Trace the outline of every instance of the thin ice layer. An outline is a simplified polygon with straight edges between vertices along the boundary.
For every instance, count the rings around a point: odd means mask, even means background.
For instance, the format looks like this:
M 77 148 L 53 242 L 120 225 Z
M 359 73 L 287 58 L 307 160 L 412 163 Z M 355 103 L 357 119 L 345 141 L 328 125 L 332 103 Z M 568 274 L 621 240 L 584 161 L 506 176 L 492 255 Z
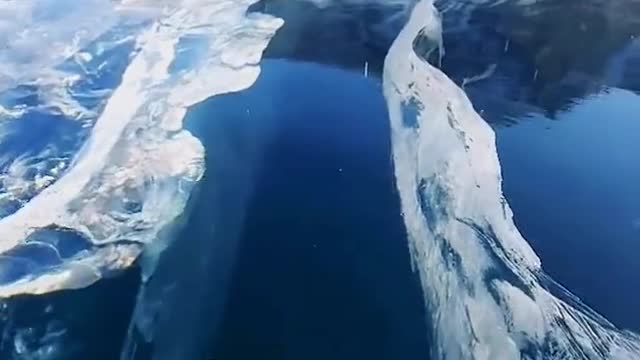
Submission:
M 245 14 L 253 0 L 184 0 L 176 2 L 127 1 L 117 5 L 116 14 L 146 18 L 148 25 L 134 33 L 136 46 L 120 83 L 112 92 L 86 141 L 65 173 L 16 212 L 0 221 L 0 231 L 3 235 L 0 252 L 11 254 L 11 250 L 20 246 L 37 230 L 53 226 L 77 231 L 96 247 L 82 255 L 0 286 L 0 296 L 9 296 L 20 293 L 40 293 L 65 288 L 85 286 L 98 279 L 105 273 L 128 266 L 139 255 L 143 245 L 150 245 L 158 236 L 159 231 L 181 213 L 192 188 L 202 175 L 204 150 L 200 142 L 182 127 L 182 120 L 188 107 L 211 96 L 243 89 L 251 85 L 259 74 L 258 62 L 268 41 L 282 24 L 280 20 L 260 14 Z M 183 39 L 199 39 L 191 45 L 197 48 L 187 66 L 173 66 L 181 60 L 179 52 Z M 80 272 L 85 275 L 90 268 L 95 276 L 77 276 Z
M 430 0 L 422 0 L 414 9 L 409 22 L 394 43 L 386 59 L 384 73 L 384 90 L 389 106 L 396 177 L 414 265 L 420 276 L 434 331 L 434 357 L 440 359 L 633 359 L 640 357 L 640 339 L 637 335 L 619 330 L 545 275 L 538 258 L 514 225 L 511 211 L 502 193 L 500 167 L 496 151 L 494 133 L 475 111 L 463 91 L 441 72 L 424 61 L 425 55 L 415 53 L 414 44 L 430 42 L 438 47 L 440 36 L 440 19 Z

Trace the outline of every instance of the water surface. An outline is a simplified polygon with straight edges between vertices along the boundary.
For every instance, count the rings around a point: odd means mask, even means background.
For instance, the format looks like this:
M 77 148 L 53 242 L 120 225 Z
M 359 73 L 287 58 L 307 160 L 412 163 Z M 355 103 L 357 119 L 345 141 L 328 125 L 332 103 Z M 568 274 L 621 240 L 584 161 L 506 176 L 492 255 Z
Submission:
M 233 359 L 255 357 L 266 359 L 398 359 L 428 359 L 427 318 L 417 277 L 411 270 L 406 239 L 393 177 L 385 102 L 377 81 L 358 74 L 314 64 L 269 60 L 264 62 L 262 75 L 253 87 L 242 92 L 215 97 L 200 105 L 189 114 L 188 126 L 203 142 L 207 150 L 207 173 L 194 202 L 185 230 L 168 253 L 186 253 L 185 257 L 174 260 L 181 270 L 172 272 L 179 312 L 166 316 L 174 335 L 176 326 L 187 325 L 182 331 L 199 338 L 201 349 L 214 359 Z M 197 243 L 198 251 L 177 249 L 191 247 Z M 180 341 L 172 337 L 173 347 L 178 349 Z

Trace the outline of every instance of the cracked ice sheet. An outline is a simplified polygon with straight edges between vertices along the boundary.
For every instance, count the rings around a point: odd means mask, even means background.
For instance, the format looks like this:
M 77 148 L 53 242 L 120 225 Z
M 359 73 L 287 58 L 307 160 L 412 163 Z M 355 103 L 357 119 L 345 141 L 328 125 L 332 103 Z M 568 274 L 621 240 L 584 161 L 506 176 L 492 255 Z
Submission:
M 635 359 L 640 357 L 640 338 L 635 334 L 618 329 L 544 274 L 539 259 L 514 225 L 510 208 L 502 194 L 500 166 L 497 156 L 494 133 L 475 111 L 465 94 L 444 74 L 426 62 L 415 52 L 414 45 L 416 37 L 430 36 L 433 44 L 441 43 L 440 18 L 431 0 L 422 0 L 414 9 L 409 21 L 391 48 L 385 62 L 383 81 L 390 114 L 395 172 L 414 265 L 420 275 L 427 307 L 430 313 L 434 339 L 433 356 L 438 359 Z
M 35 261 L 33 271 L 17 278 L 8 277 L 0 286 L 0 296 L 10 296 L 20 293 L 39 293 L 88 285 L 106 274 L 129 266 L 145 247 L 153 247 L 160 230 L 174 220 L 183 210 L 192 188 L 202 175 L 204 150 L 200 142 L 181 126 L 188 107 L 215 95 L 244 89 L 252 85 L 259 73 L 259 61 L 268 41 L 282 24 L 281 20 L 261 14 L 245 14 L 253 0 L 185 0 L 177 2 L 125 1 L 118 3 L 96 0 L 93 8 L 89 3 L 67 2 L 69 9 L 50 14 L 54 19 L 48 25 L 54 29 L 49 34 L 59 34 L 60 53 L 39 59 L 33 49 L 30 65 L 45 69 L 30 75 L 34 78 L 80 50 L 87 44 L 80 40 L 97 38 L 98 32 L 79 38 L 68 27 L 77 14 L 91 15 L 101 5 L 107 15 L 145 18 L 148 22 L 133 33 L 135 45 L 130 62 L 123 72 L 121 81 L 112 91 L 87 138 L 64 174 L 12 214 L 0 220 L 0 252 L 11 260 L 0 265 L 14 264 L 25 259 L 15 259 L 14 253 L 23 254 L 21 247 L 40 230 L 52 227 L 77 232 L 93 246 L 69 259 L 55 259 L 48 263 Z M 19 22 L 28 34 L 31 26 L 39 30 L 43 23 L 30 24 L 37 12 L 49 17 L 46 10 L 54 1 L 29 1 L 13 9 L 5 4 L 0 9 L 3 18 L 10 17 L 13 10 L 23 19 Z M 173 64 L 181 61 L 178 48 L 185 38 L 199 38 L 192 46 L 198 46 L 187 67 L 173 68 Z M 4 77 L 3 82 L 10 85 L 32 79 Z M 36 38 L 20 48 L 28 53 L 40 38 Z M 82 32 L 84 21 L 73 30 Z M 88 60 L 93 53 L 81 57 Z M 21 65 L 9 63 L 15 69 Z M 63 22 L 67 28 L 59 30 Z

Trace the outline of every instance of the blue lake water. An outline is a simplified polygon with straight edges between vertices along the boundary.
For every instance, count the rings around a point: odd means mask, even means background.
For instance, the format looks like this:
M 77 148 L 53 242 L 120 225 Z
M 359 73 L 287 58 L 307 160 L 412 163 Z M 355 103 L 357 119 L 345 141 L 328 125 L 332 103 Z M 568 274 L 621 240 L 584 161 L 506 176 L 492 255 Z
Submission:
M 231 207 L 245 206 L 243 210 L 234 212 L 245 219 L 233 250 L 227 250 L 229 265 L 225 304 L 219 322 L 206 320 L 214 337 L 208 349 L 213 359 L 231 359 L 257 357 L 268 359 L 367 359 L 428 358 L 427 318 L 417 277 L 410 269 L 409 255 L 394 182 L 385 104 L 377 80 L 367 79 L 360 74 L 313 64 L 270 60 L 264 62 L 262 75 L 253 87 L 240 93 L 215 97 L 190 112 L 189 128 L 206 144 L 208 170 L 220 175 L 204 179 L 193 213 L 199 219 L 212 199 L 209 194 L 218 181 L 235 183 L 231 187 L 249 188 L 243 196 L 224 199 Z M 209 238 L 214 244 L 228 239 Z M 253 167 L 243 171 L 236 167 Z
M 538 114 L 523 118 L 515 126 L 497 128 L 498 148 L 503 170 L 505 193 L 514 211 L 517 225 L 542 259 L 544 268 L 555 278 L 618 326 L 640 331 L 640 314 L 637 309 L 640 292 L 640 264 L 637 260 L 640 246 L 640 162 L 637 157 L 640 153 L 640 96 L 624 90 L 612 89 L 605 92 L 578 100 L 569 110 L 559 113 L 553 121 Z
M 257 84 L 244 92 L 217 97 L 200 104 L 189 114 L 188 126 L 207 147 L 207 174 L 194 201 L 184 235 L 174 244 L 179 248 L 199 239 L 197 250 L 187 245 L 208 267 L 198 278 L 192 270 L 182 270 L 190 285 L 192 300 L 176 299 L 182 308 L 194 313 L 190 324 L 183 323 L 187 334 L 204 333 L 197 348 L 218 360 L 260 356 L 266 358 L 428 358 L 427 319 L 417 278 L 410 270 L 406 241 L 393 180 L 385 105 L 378 80 L 322 65 L 267 59 Z M 638 153 L 638 95 L 622 90 L 613 90 L 581 100 L 553 120 L 531 114 L 512 121 L 513 127 L 497 126 L 498 150 L 503 166 L 505 192 L 512 205 L 519 227 L 541 257 L 548 272 L 619 326 L 637 330 L 640 322 L 635 313 L 638 265 L 633 256 L 638 248 L 638 205 L 633 201 L 638 194 L 639 165 L 632 157 Z M 182 268 L 192 257 L 177 259 Z M 184 311 L 175 314 L 182 322 Z
M 247 208 L 243 232 L 235 253 L 234 271 L 214 353 L 220 358 L 251 356 L 257 350 L 274 358 L 354 357 L 388 358 L 417 357 L 425 348 L 426 329 L 414 321 L 426 319 L 419 308 L 420 296 L 414 276 L 407 273 L 408 262 L 389 160 L 386 115 L 377 80 L 365 79 L 362 74 L 332 69 L 326 66 L 279 61 L 266 61 L 259 81 L 251 90 L 210 100 L 204 106 L 210 123 L 231 118 L 247 127 L 261 119 L 260 149 Z M 512 204 L 519 227 L 541 257 L 548 272 L 620 327 L 640 330 L 640 320 L 636 315 L 639 264 L 633 259 L 638 249 L 638 206 L 640 163 L 633 159 L 638 150 L 640 102 L 634 93 L 615 89 L 583 99 L 551 120 L 539 115 L 525 115 L 509 127 L 497 126 L 498 149 L 503 166 L 505 193 Z M 396 330 L 386 332 L 371 307 L 393 321 Z M 367 344 L 386 344 L 387 352 Z M 209 153 L 216 152 L 206 140 L 200 129 Z M 414 328 L 408 343 L 406 328 Z M 384 296 L 374 294 L 382 288 Z
M 118 358 L 131 316 L 139 283 L 140 274 L 137 269 L 133 268 L 115 278 L 105 279 L 85 289 L 63 291 L 41 296 L 19 296 L 6 301 L 0 308 L 0 359 L 83 359 L 110 360 Z
M 86 140 L 94 123 L 101 112 L 113 89 L 119 85 L 124 71 L 128 65 L 134 45 L 132 41 L 122 41 L 127 34 L 128 26 L 123 25 L 120 29 L 112 31 L 100 37 L 84 50 L 95 55 L 88 63 L 80 64 L 72 57 L 58 66 L 58 70 L 65 73 L 69 79 L 79 75 L 80 80 L 74 81 L 67 88 L 55 81 L 22 85 L 0 93 L 0 106 L 9 108 L 25 106 L 24 113 L 11 121 L 0 121 L 0 132 L 3 138 L 0 147 L 0 219 L 15 212 L 40 192 L 42 188 L 35 186 L 25 186 L 20 183 L 34 183 L 38 177 L 45 176 L 57 179 L 67 168 Z M 5 174 L 9 175 L 7 180 L 3 178 Z M 7 192 L 10 196 L 4 197 Z
M 232 359 L 255 357 L 267 359 L 428 359 L 428 321 L 417 276 L 411 271 L 407 243 L 394 182 L 386 108 L 378 79 L 323 65 L 266 59 L 259 81 L 247 91 L 214 97 L 192 108 L 185 125 L 206 145 L 207 170 L 185 213 L 181 230 L 161 260 L 154 279 L 169 284 L 157 294 L 165 309 L 154 318 L 157 331 L 154 343 L 139 349 L 137 359 L 147 359 L 152 352 L 164 353 L 166 357 Z M 518 226 L 542 259 L 546 271 L 619 326 L 640 331 L 640 318 L 637 313 L 640 265 L 635 258 L 640 246 L 640 163 L 635 158 L 640 151 L 640 98 L 634 93 L 613 89 L 575 102 L 573 106 L 556 114 L 553 120 L 537 114 L 521 116 L 509 126 L 496 126 L 498 149 L 503 168 L 505 193 L 513 208 Z M 12 300 L 0 315 L 12 314 L 6 339 L 24 339 L 35 349 L 57 341 L 64 345 L 69 358 L 113 359 L 117 356 L 128 326 L 138 286 L 138 272 L 133 270 L 118 278 L 106 280 L 86 289 Z M 58 327 L 66 329 L 55 338 L 38 336 Z M 24 334 L 13 330 L 40 323 L 42 327 Z M 15 344 L 0 343 L 0 355 L 7 354 Z

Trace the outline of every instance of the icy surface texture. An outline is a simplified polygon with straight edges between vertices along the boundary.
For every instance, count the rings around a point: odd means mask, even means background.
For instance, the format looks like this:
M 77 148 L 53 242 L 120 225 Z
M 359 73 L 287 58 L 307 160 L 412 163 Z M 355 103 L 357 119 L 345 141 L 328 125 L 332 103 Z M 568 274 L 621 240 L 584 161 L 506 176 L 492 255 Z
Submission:
M 0 297 L 22 293 L 42 293 L 60 289 L 86 286 L 109 273 L 129 266 L 146 246 L 151 252 L 161 230 L 181 213 L 193 187 L 202 176 L 204 149 L 199 141 L 181 127 L 187 108 L 213 95 L 244 89 L 251 85 L 259 74 L 258 63 L 268 40 L 281 25 L 281 21 L 270 16 L 245 13 L 252 0 L 112 1 L 39 1 L 3 2 L 0 9 L 0 45 L 11 50 L 2 52 L 3 67 L 0 73 L 0 130 L 3 137 L 10 138 L 15 125 L 41 114 L 46 122 L 82 123 L 75 134 L 82 141 L 61 145 L 55 138 L 42 146 L 40 151 L 15 151 L 14 155 L 2 161 L 0 204 L 13 207 L 0 220 L 0 275 Z M 69 257 L 62 256 L 65 250 L 54 244 L 31 241 L 46 229 L 58 229 L 82 238 L 84 249 Z M 39 56 L 44 46 L 53 51 L 45 56 Z M 118 66 L 112 66 L 117 59 L 127 59 Z
M 431 1 L 425 0 L 415 6 L 410 20 L 393 45 L 386 59 L 384 73 L 384 90 L 389 106 L 396 177 L 414 265 L 420 276 L 433 328 L 435 359 L 634 359 L 640 357 L 640 339 L 635 335 L 617 329 L 544 274 L 539 259 L 514 225 L 510 208 L 502 193 L 500 166 L 497 155 L 493 131 L 474 110 L 465 93 L 440 71 L 426 62 L 425 45 L 431 43 L 433 52 L 440 46 L 440 18 Z M 420 53 L 416 53 L 415 44 L 420 44 Z

